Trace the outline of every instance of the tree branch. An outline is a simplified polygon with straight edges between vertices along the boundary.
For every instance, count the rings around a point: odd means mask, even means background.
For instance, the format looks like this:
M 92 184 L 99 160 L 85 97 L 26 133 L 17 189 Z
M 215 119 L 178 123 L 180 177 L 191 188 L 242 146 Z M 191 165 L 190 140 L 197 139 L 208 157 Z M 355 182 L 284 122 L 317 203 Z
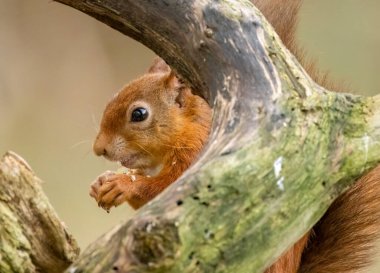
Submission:
M 66 269 L 77 257 L 79 253 L 79 249 L 75 241 L 58 218 L 47 198 L 43 193 L 40 185 L 41 181 L 37 178 L 22 158 L 9 151 L 0 161 L 0 268 L 0 272 L 4 273 L 21 272 L 46 272 L 59 273 Z
M 266 267 L 316 223 L 336 196 L 364 172 L 374 167 L 380 160 L 379 97 L 369 98 L 329 92 L 313 82 L 291 54 L 284 47 L 276 34 L 260 13 L 247 1 L 230 0 L 216 1 L 196 0 L 184 1 L 164 0 L 160 1 L 108 0 L 57 0 L 90 15 L 148 46 L 165 59 L 198 93 L 206 98 L 214 108 L 214 119 L 210 142 L 203 155 L 177 182 L 152 202 L 139 211 L 135 218 L 122 225 L 90 246 L 69 272 L 102 272 L 113 269 L 118 272 L 259 272 Z

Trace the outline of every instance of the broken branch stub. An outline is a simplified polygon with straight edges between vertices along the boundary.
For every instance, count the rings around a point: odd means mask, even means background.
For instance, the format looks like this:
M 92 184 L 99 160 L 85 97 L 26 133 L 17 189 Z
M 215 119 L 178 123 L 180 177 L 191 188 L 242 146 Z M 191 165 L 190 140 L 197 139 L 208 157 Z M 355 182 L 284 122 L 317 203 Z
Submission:
M 380 127 L 378 123 L 380 116 L 380 97 L 369 98 L 329 92 L 313 82 L 295 59 L 283 45 L 272 28 L 250 2 L 241 0 L 209 1 L 204 0 L 176 1 L 58 0 L 94 17 L 151 48 L 168 62 L 197 92 L 208 100 L 214 109 L 214 119 L 209 144 L 200 158 L 174 185 L 138 212 L 135 217 L 92 244 L 72 267 L 69 272 L 103 272 L 111 269 L 117 272 L 237 272 L 260 272 L 314 225 L 334 199 L 361 174 L 376 165 L 380 159 Z
M 56 214 L 42 190 L 39 180 L 25 161 L 13 152 L 7 152 L 0 161 L 0 272 L 5 273 L 9 273 L 18 272 L 23 273 L 44 272 L 59 273 L 66 269 L 79 255 L 79 249 L 76 242 L 68 232 L 65 227 Z

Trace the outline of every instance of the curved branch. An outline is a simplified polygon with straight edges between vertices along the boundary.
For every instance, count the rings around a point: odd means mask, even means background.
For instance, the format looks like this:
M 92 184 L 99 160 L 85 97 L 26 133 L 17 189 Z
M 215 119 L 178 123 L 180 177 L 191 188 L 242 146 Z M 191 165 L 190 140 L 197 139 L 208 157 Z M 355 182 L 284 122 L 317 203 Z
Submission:
M 4 273 L 21 272 L 46 272 L 59 273 L 66 269 L 77 257 L 79 253 L 79 249 L 75 241 L 58 218 L 46 197 L 43 193 L 40 185 L 41 181 L 37 178 L 22 158 L 9 151 L 0 161 L 0 268 L 0 272 Z
M 380 128 L 378 122 L 380 115 L 379 98 L 364 98 L 357 96 L 328 92 L 313 82 L 294 58 L 284 47 L 278 37 L 260 13 L 247 1 L 229 0 L 217 1 L 195 0 L 188 1 L 80 0 L 58 0 L 90 15 L 148 46 L 160 55 L 186 79 L 195 91 L 207 98 L 214 109 L 214 119 L 210 142 L 203 155 L 176 183 L 138 213 L 135 218 L 116 229 L 89 247 L 72 268 L 87 272 L 103 272 L 111 269 L 120 272 L 259 272 L 276 259 L 279 255 L 313 226 L 336 196 L 340 193 L 362 173 L 376 165 L 380 159 Z

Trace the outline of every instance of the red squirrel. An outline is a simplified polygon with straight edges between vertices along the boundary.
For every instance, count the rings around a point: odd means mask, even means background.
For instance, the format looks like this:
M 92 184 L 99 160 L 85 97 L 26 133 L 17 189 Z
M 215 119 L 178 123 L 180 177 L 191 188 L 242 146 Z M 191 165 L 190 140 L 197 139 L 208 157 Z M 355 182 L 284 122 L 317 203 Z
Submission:
M 211 109 L 201 97 L 192 94 L 190 89 L 182 84 L 171 70 L 161 59 L 157 59 L 153 65 L 145 75 L 127 85 L 113 98 L 104 111 L 99 133 L 93 147 L 95 153 L 113 161 L 118 161 L 125 167 L 136 170 L 133 174 L 118 174 L 107 172 L 98 178 L 92 186 L 91 194 L 98 202 L 101 207 L 109 209 L 126 201 L 135 209 L 139 208 L 150 200 L 172 183 L 185 171 L 198 155 L 207 139 L 209 133 L 212 115 Z
M 145 204 L 177 179 L 195 160 L 207 140 L 210 128 L 212 111 L 206 102 L 201 98 L 192 94 L 190 89 L 184 86 L 163 60 L 157 58 L 148 72 L 122 89 L 107 106 L 104 112 L 99 133 L 94 144 L 95 155 L 103 156 L 112 161 L 119 161 L 122 165 L 136 171 L 130 174 L 118 174 L 107 172 L 100 176 L 91 186 L 90 195 L 95 198 L 99 205 L 107 210 L 124 202 L 128 202 L 135 210 Z M 376 240 L 380 231 L 380 166 L 357 181 L 355 185 L 337 199 L 318 223 L 293 246 L 276 261 L 265 273 L 357 273 L 368 265 L 372 260 Z M 275 29 L 286 46 L 293 53 L 315 81 L 329 89 L 335 90 L 340 89 L 323 74 L 317 71 L 315 65 L 306 58 L 303 52 L 295 43 L 295 33 L 298 11 L 302 0 L 252 0 Z

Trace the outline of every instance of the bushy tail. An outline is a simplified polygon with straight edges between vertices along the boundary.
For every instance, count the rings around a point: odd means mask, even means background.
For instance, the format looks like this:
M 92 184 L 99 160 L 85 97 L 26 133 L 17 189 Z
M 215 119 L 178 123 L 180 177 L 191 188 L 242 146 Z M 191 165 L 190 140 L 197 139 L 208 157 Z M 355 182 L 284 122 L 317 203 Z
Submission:
M 304 253 L 300 272 L 305 273 L 357 273 L 366 268 L 371 263 L 375 253 L 377 240 L 380 232 L 380 165 L 378 167 L 357 181 L 355 185 L 337 199 L 330 207 L 327 212 L 314 229 L 315 235 L 311 238 L 309 246 Z

